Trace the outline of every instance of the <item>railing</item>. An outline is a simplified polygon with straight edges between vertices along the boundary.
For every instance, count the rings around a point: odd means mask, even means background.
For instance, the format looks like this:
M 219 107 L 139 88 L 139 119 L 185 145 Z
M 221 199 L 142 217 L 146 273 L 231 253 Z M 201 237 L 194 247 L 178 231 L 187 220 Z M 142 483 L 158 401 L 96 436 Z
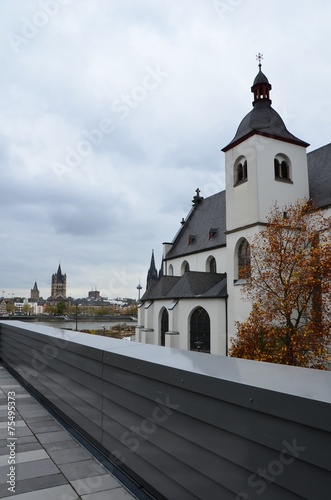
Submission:
M 14 321 L 0 322 L 0 349 L 2 362 L 47 403 L 105 454 L 158 499 L 258 500 L 318 500 L 330 497 L 331 486 L 331 373 L 211 355 L 89 335 Z

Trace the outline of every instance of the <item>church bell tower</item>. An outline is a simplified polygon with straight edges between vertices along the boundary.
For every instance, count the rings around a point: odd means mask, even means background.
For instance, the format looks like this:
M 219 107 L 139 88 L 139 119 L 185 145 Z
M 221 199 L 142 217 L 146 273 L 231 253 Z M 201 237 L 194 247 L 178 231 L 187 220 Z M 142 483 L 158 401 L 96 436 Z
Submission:
M 309 145 L 288 131 L 281 117 L 271 106 L 270 92 L 272 87 L 261 68 L 262 55 L 258 54 L 258 73 L 251 88 L 253 95 L 253 108 L 242 120 L 232 141 L 221 150 L 225 153 L 226 183 L 226 226 L 229 300 L 230 324 L 237 320 L 242 322 L 249 312 L 250 306 L 241 302 L 240 286 L 246 281 L 240 270 L 242 264 L 247 266 L 249 258 L 249 239 L 264 226 L 272 207 L 276 203 L 281 207 L 288 203 L 309 196 L 308 174 L 306 148 Z

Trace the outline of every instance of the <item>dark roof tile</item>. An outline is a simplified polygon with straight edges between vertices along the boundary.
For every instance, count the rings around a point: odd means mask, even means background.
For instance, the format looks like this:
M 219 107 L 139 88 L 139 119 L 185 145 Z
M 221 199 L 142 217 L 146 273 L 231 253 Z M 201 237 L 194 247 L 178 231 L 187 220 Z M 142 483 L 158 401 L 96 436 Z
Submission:
M 318 207 L 323 207 L 331 205 L 331 143 L 330 143 L 307 154 L 310 197 Z
M 187 219 L 174 239 L 173 245 L 165 257 L 166 260 L 175 257 L 187 255 L 225 245 L 226 243 L 225 233 L 226 225 L 225 191 L 223 191 L 204 199 L 192 209 Z M 209 232 L 211 228 L 218 228 L 212 239 L 209 239 Z M 195 235 L 193 243 L 189 244 L 190 236 Z
M 188 271 L 182 276 L 163 276 L 149 287 L 141 299 L 143 301 L 163 299 L 195 298 L 199 297 L 204 298 L 223 297 L 224 299 L 227 295 L 226 280 L 226 274 L 210 273 L 192 271 Z

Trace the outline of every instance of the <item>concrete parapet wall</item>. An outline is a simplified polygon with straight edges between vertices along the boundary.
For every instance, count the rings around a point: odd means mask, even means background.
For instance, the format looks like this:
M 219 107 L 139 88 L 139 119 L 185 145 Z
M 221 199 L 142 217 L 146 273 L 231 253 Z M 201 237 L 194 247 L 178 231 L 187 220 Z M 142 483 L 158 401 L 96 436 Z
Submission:
M 331 490 L 331 373 L 211 355 L 95 336 L 14 321 L 2 321 L 0 325 L 0 350 L 2 362 L 7 366 L 40 397 L 104 453 L 157 498 L 175 500 L 198 499 L 246 500 L 251 499 L 275 500 L 326 499 Z

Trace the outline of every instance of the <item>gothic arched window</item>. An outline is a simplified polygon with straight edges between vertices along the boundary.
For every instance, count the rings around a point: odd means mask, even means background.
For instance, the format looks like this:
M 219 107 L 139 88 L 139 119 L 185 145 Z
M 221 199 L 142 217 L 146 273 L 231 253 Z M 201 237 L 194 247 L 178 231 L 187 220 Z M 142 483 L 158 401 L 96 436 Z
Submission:
M 186 261 L 185 260 L 182 264 L 181 269 L 181 273 L 182 275 L 186 272 L 190 271 L 190 266 L 188 262 Z
M 203 352 L 210 353 L 210 318 L 206 310 L 202 307 L 198 307 L 193 311 L 190 321 L 190 350 Z
M 250 275 L 250 250 L 248 241 L 245 239 L 243 239 L 240 244 L 238 248 L 237 256 L 238 260 L 238 279 L 247 279 Z
M 165 334 L 169 329 L 169 314 L 167 310 L 167 309 L 164 308 L 162 313 L 161 320 L 161 339 L 160 337 L 161 342 L 161 346 L 165 346 Z
M 209 263 L 209 271 L 210 273 L 214 273 L 218 272 L 216 270 L 216 259 L 213 257 L 212 257 Z

